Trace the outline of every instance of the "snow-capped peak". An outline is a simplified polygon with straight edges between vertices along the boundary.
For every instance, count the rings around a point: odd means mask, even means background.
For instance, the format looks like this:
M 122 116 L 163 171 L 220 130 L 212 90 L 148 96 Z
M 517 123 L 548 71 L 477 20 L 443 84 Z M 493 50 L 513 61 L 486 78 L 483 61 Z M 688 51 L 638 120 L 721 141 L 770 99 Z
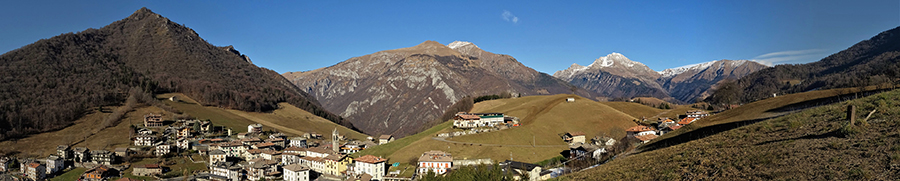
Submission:
M 636 65 L 643 65 L 642 63 L 636 62 L 629 59 L 623 55 L 622 54 L 613 52 L 614 53 L 611 53 L 606 56 L 598 58 L 590 65 L 587 67 L 593 67 L 597 66 L 602 67 L 610 67 L 615 65 L 616 64 L 620 64 L 627 67 L 632 67 Z
M 713 65 L 717 64 L 721 64 L 728 63 L 730 66 L 735 67 L 739 66 L 747 62 L 747 60 L 715 60 L 713 61 L 706 62 L 695 64 L 687 65 L 679 67 L 667 69 L 657 72 L 663 77 L 669 77 L 677 75 L 685 72 L 691 70 L 703 70 L 708 68 Z
M 473 44 L 474 43 L 463 41 L 455 41 L 449 44 L 448 45 L 449 48 L 454 49 L 468 45 L 472 45 L 476 47 L 478 46 Z

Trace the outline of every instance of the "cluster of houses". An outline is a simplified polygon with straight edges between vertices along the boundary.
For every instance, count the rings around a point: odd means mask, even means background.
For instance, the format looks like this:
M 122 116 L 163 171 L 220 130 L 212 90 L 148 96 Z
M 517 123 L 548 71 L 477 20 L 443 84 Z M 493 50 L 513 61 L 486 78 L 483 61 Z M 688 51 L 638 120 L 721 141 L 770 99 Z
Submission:
M 681 119 L 676 122 L 675 120 L 668 118 L 659 118 L 655 127 L 652 125 L 640 125 L 629 128 L 626 131 L 628 137 L 633 137 L 639 140 L 643 143 L 649 142 L 649 141 L 669 132 L 671 132 L 681 128 L 681 127 L 685 126 L 710 115 L 709 113 L 701 110 L 691 110 L 686 112 L 685 116 Z
M 510 117 L 506 116 L 502 113 L 476 113 L 458 112 L 453 118 L 453 124 L 454 128 L 465 129 L 469 129 L 481 127 L 510 127 L 519 126 L 518 119 L 514 117 Z
M 616 140 L 610 137 L 600 136 L 596 136 L 589 141 L 591 142 L 587 142 L 585 133 L 581 132 L 569 132 L 561 135 L 564 141 L 568 142 L 569 148 L 568 154 L 564 154 L 568 160 L 583 159 L 589 157 L 597 159 L 601 157 L 605 153 L 615 145 Z
M 67 145 L 58 145 L 56 154 L 50 154 L 48 157 L 39 159 L 30 158 L 18 159 L 7 157 L 0 158 L 0 172 L 6 172 L 11 170 L 7 167 L 13 163 L 18 163 L 19 170 L 25 178 L 32 180 L 43 180 L 61 174 L 66 168 L 73 167 L 78 167 L 89 168 L 83 175 L 83 180 L 103 180 L 112 176 L 118 176 L 117 169 L 111 167 L 110 165 L 118 162 L 122 157 L 120 152 L 112 152 L 105 150 L 90 150 L 84 147 L 77 147 L 71 148 Z

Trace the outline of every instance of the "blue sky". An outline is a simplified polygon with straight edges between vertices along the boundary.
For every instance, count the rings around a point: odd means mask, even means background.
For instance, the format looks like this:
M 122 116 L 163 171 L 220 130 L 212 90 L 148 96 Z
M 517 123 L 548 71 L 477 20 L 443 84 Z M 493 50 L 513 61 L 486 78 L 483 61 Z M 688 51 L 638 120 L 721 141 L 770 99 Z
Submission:
M 6 52 L 37 41 L 64 33 L 81 31 L 90 28 L 98 28 L 128 16 L 140 7 L 146 7 L 176 22 L 192 28 L 210 43 L 219 46 L 231 45 L 251 58 L 255 64 L 280 72 L 311 70 L 332 65 L 350 58 L 385 50 L 414 46 L 426 40 L 433 40 L 445 44 L 456 40 L 469 41 L 490 52 L 512 55 L 525 65 L 550 74 L 576 63 L 587 66 L 595 59 L 613 52 L 619 52 L 656 70 L 722 59 L 746 59 L 774 63 L 800 63 L 816 61 L 884 31 L 900 25 L 900 1 L 839 1 L 821 0 L 799 1 L 588 1 L 584 2 L 534 1 L 340 1 L 130 1 L 9 1 L 0 6 L 0 52 Z

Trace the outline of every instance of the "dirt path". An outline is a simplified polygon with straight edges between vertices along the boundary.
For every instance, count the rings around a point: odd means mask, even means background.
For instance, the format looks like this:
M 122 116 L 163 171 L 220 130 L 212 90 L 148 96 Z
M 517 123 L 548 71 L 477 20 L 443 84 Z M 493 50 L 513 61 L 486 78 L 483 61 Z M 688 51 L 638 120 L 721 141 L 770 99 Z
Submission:
M 259 123 L 264 125 L 278 130 L 279 131 L 290 133 L 297 135 L 303 135 L 305 132 L 290 128 L 276 124 L 266 120 L 262 119 L 249 115 L 246 113 L 238 111 L 234 111 L 228 110 L 228 112 L 237 115 L 254 122 Z
M 568 148 L 568 145 L 509 145 L 493 144 L 473 143 L 462 142 L 446 140 L 446 138 L 436 137 L 432 137 L 433 140 L 436 140 L 450 143 L 459 144 L 466 144 L 482 146 L 506 147 L 564 147 Z

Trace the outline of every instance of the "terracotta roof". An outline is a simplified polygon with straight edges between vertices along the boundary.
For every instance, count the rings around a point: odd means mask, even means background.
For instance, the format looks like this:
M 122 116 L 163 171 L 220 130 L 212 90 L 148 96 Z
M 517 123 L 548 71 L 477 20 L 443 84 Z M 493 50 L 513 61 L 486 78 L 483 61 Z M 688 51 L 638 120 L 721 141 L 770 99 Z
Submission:
M 680 125 L 676 125 L 674 126 L 667 127 L 670 128 L 672 130 L 676 130 L 684 126 Z
M 692 123 L 696 118 L 692 117 L 687 117 L 678 122 L 678 124 L 684 125 Z
M 389 139 L 393 136 L 391 135 L 382 135 L 378 138 L 381 139 Z
M 639 126 L 632 127 L 627 129 L 626 132 L 638 132 L 651 131 L 655 130 L 654 128 L 646 126 L 639 125 Z
M 298 171 L 309 170 L 309 168 L 305 166 L 298 164 L 292 164 L 283 167 L 284 170 L 290 170 L 296 172 Z
M 301 157 L 301 159 L 307 160 L 309 161 L 320 162 L 324 162 L 324 158 L 320 157 Z
M 307 151 L 307 149 L 298 147 L 289 147 L 284 149 L 285 152 L 292 151 L 305 151 L 303 152 Z
M 634 137 L 642 141 L 646 141 L 654 139 L 658 137 L 657 135 L 650 134 L 648 135 L 639 135 Z
M 432 150 L 424 153 L 422 155 L 418 160 L 420 162 L 426 161 L 437 162 L 450 162 L 453 160 L 451 154 L 441 151 Z
M 30 163 L 29 162 L 28 167 L 35 168 L 39 167 L 41 165 L 38 163 Z
M 569 134 L 573 136 L 583 136 L 586 134 L 583 132 L 570 132 Z
M 373 164 L 381 162 L 385 162 L 386 160 L 382 158 L 376 156 L 370 155 L 365 155 L 355 159 L 353 160 L 355 161 L 369 163 Z

